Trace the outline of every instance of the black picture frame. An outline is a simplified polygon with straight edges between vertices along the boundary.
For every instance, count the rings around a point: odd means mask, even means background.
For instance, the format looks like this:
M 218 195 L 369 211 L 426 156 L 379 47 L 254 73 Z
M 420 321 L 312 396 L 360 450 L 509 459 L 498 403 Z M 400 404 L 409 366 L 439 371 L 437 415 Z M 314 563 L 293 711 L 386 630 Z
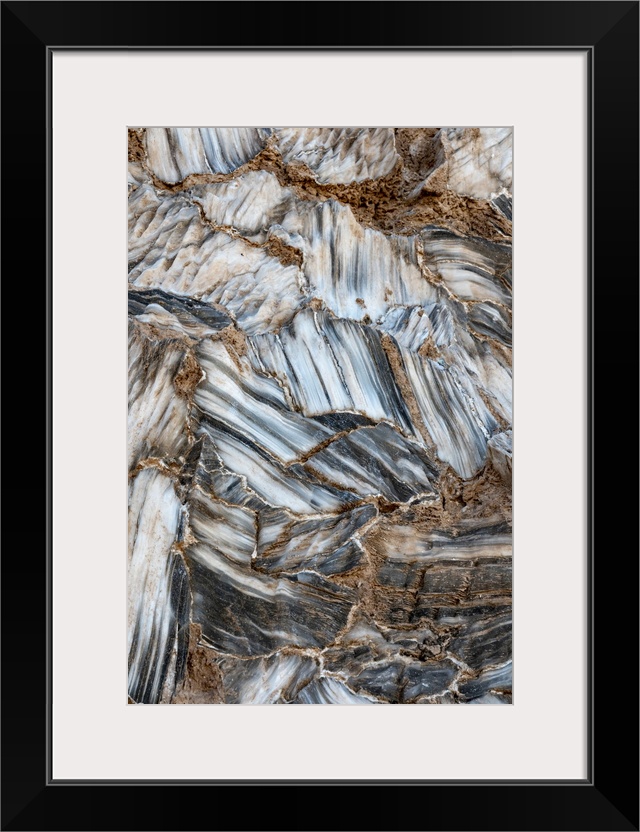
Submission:
M 221 828 L 220 816 L 236 818 L 234 829 L 638 830 L 637 631 L 638 552 L 626 478 L 636 479 L 629 426 L 629 389 L 637 379 L 638 233 L 638 2 L 577 2 L 174 3 L 118 2 L 2 2 L 3 204 L 5 277 L 24 270 L 27 251 L 31 300 L 22 295 L 8 307 L 26 322 L 33 313 L 32 301 L 46 294 L 46 312 L 24 326 L 47 333 L 38 377 L 46 394 L 46 435 L 24 432 L 32 441 L 29 461 L 21 466 L 32 490 L 45 461 L 32 456 L 36 447 L 47 461 L 46 495 L 39 503 L 29 497 L 30 512 L 47 515 L 44 538 L 17 536 L 2 560 L 2 597 L 5 617 L 2 638 L 2 830 L 147 830 Z M 588 774 L 586 781 L 237 781 L 218 783 L 203 781 L 54 781 L 50 776 L 51 386 L 51 175 L 49 161 L 51 126 L 51 56 L 56 49 L 275 49 L 435 49 L 584 50 L 589 56 L 590 103 L 589 259 L 588 456 L 589 691 Z M 562 233 L 562 192 L 551 186 L 549 222 L 554 233 Z M 12 390 L 25 390 L 19 367 L 10 366 L 5 380 Z M 558 686 L 558 696 L 572 696 L 572 680 L 540 681 Z M 551 459 L 549 499 L 560 499 Z M 220 25 L 241 13 L 243 27 Z M 29 588 L 29 609 L 25 611 L 24 587 Z M 174 25 L 197 18 L 199 26 Z M 18 194 L 27 194 L 25 204 L 17 208 Z M 305 24 L 286 28 L 292 17 Z M 348 796 L 332 791 L 349 788 Z M 158 5 L 163 14 L 149 14 Z

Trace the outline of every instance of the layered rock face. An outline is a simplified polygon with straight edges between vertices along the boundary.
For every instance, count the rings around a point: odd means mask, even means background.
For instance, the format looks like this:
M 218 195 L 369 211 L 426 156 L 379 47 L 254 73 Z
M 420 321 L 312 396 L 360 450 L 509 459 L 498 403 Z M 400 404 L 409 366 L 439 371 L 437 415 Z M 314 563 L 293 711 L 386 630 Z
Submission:
M 129 130 L 129 524 L 128 635 L 129 701 L 138 704 L 503 704 L 512 702 L 511 503 L 512 439 L 511 314 L 512 140 L 510 128 L 154 128 Z

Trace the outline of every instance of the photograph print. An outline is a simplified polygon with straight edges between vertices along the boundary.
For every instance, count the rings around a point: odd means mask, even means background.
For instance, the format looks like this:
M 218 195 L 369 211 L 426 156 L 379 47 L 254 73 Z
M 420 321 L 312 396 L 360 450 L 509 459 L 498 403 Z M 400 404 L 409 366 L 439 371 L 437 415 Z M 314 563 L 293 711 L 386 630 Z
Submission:
M 512 704 L 512 129 L 507 126 L 358 127 L 145 127 L 128 129 L 128 497 L 127 634 L 128 702 L 132 704 Z

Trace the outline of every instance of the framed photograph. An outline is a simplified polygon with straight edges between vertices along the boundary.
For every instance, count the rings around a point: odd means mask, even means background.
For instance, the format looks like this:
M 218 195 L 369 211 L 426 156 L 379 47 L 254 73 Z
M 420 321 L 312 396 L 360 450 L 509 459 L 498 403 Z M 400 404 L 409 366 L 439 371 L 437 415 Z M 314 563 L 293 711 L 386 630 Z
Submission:
M 637 547 L 628 541 L 626 402 L 638 300 L 638 2 L 182 3 L 3 2 L 4 108 L 5 271 L 45 287 L 46 533 L 41 546 L 4 557 L 3 830 L 208 828 L 221 805 L 227 828 L 638 830 L 637 695 L 627 680 L 637 658 Z M 338 822 L 329 806 L 306 814 L 304 805 L 333 788 L 350 789 Z M 265 798 L 292 799 L 297 809 L 286 818 L 265 816 Z M 229 827 L 240 789 L 252 792 Z

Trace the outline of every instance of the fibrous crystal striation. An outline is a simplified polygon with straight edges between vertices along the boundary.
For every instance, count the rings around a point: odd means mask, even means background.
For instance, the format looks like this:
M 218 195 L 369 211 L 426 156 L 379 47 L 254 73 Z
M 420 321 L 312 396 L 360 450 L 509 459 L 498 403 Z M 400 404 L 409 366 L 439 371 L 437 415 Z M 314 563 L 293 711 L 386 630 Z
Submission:
M 129 129 L 129 430 L 128 696 L 132 703 L 323 704 L 503 704 L 511 702 L 511 521 L 512 133 L 510 128 L 267 128 L 156 127 Z

